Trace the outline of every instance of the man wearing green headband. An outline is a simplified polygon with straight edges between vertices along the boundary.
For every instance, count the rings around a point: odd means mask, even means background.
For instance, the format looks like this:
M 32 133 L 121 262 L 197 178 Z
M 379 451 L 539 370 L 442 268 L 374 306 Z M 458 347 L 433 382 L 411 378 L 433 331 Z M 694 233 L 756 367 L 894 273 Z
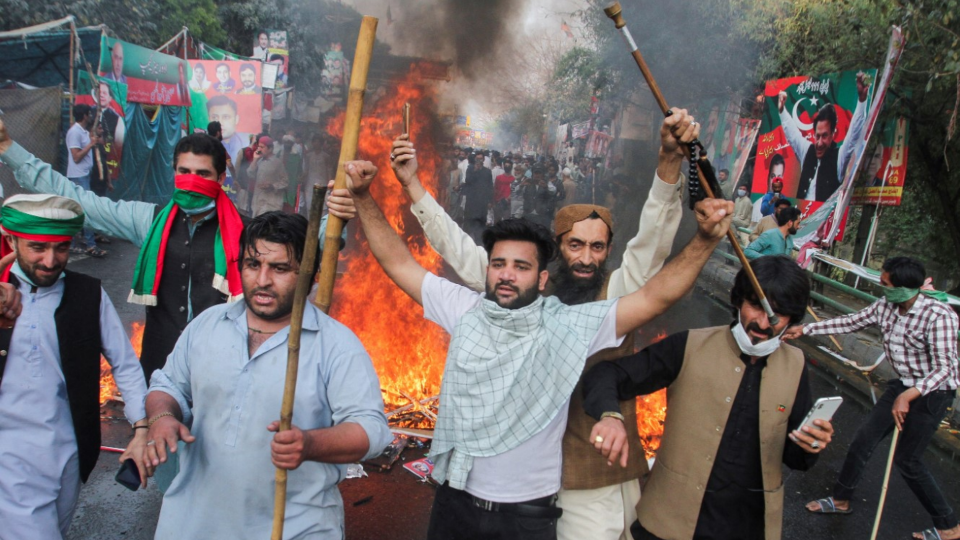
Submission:
M 242 220 L 233 204 L 214 184 L 222 184 L 226 170 L 226 153 L 219 141 L 205 134 L 191 134 L 180 140 L 174 151 L 173 164 L 177 179 L 173 198 L 167 206 L 135 201 L 113 201 L 79 188 L 11 139 L 0 120 L 0 161 L 9 166 L 20 186 L 32 192 L 57 194 L 78 201 L 86 216 L 86 226 L 108 235 L 125 239 L 141 248 L 128 301 L 147 306 L 141 362 L 148 381 L 154 370 L 162 367 L 182 331 L 191 320 L 209 307 L 238 299 L 241 295 L 239 277 L 234 274 Z M 346 190 L 332 194 L 328 201 L 332 213 L 344 219 L 354 217 L 353 206 Z M 325 223 L 320 228 L 323 235 Z
M 933 539 L 953 540 L 960 537 L 960 528 L 956 515 L 939 488 L 936 481 L 921 460 L 926 448 L 954 400 L 959 383 L 957 346 L 958 316 L 943 300 L 941 292 L 921 290 L 927 273 L 921 263 L 908 257 L 893 257 L 884 262 L 880 282 L 884 289 L 884 297 L 861 311 L 841 317 L 789 329 L 784 338 L 793 338 L 802 335 L 843 334 L 874 326 L 881 331 L 886 358 L 900 377 L 888 383 L 888 387 L 875 406 L 868 420 L 858 430 L 834 488 L 834 496 L 807 503 L 807 510 L 816 513 L 850 513 L 852 500 L 867 463 L 878 444 L 896 428 L 901 431 L 894 460 L 905 481 L 932 518 L 933 528 L 914 534 L 918 540 Z
M 85 220 L 79 203 L 64 197 L 36 194 L 11 196 L 4 202 L 2 216 L 3 248 L 15 251 L 15 262 L 2 275 L 2 282 L 15 286 L 27 301 L 14 329 L 0 329 L 0 455 L 0 534 L 5 538 L 61 538 L 69 529 L 82 481 L 86 481 L 96 463 L 100 449 L 100 365 L 101 353 L 108 361 L 125 401 L 124 414 L 133 426 L 134 436 L 119 460 L 133 459 L 144 475 L 143 454 L 147 439 L 145 406 L 146 382 L 118 314 L 97 279 L 66 270 L 72 236 L 82 229 Z

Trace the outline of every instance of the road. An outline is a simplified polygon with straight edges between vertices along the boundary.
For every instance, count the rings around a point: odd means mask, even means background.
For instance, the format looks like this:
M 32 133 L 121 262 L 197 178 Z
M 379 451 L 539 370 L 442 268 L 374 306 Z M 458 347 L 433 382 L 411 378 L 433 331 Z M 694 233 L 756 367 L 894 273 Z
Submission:
M 844 395 L 845 401 L 835 419 L 836 440 L 821 456 L 819 463 L 810 472 L 785 472 L 784 540 L 869 538 L 878 499 L 889 444 L 881 444 L 869 465 L 852 514 L 845 516 L 810 515 L 801 506 L 810 499 L 827 496 L 857 427 L 864 419 L 869 409 L 860 396 L 852 393 L 838 379 L 812 366 L 812 391 L 815 397 Z M 417 540 L 425 537 L 433 490 L 397 465 L 389 473 L 369 472 L 369 477 L 344 481 L 340 486 L 345 503 L 347 539 L 370 540 L 386 538 Z M 161 494 L 152 484 L 145 490 L 131 492 L 112 481 L 118 467 L 117 454 L 103 452 L 89 482 L 84 486 L 68 539 L 143 540 L 152 538 L 161 502 Z M 143 308 L 125 302 L 138 250 L 131 245 L 116 241 L 108 247 L 112 253 L 105 259 L 77 258 L 70 263 L 71 269 L 99 277 L 126 325 L 145 319 Z M 732 319 L 729 310 L 699 289 L 641 332 L 641 343 L 663 331 L 670 333 L 689 328 L 726 324 Z M 924 511 L 896 472 L 892 478 L 879 539 L 908 539 L 910 532 L 931 526 Z M 956 507 L 960 502 L 960 486 L 955 462 L 930 450 L 925 458 L 949 500 Z M 122 447 L 131 434 L 122 417 L 122 408 L 111 406 L 104 409 L 102 425 L 105 445 Z M 410 448 L 403 453 L 403 460 L 418 459 L 424 451 Z

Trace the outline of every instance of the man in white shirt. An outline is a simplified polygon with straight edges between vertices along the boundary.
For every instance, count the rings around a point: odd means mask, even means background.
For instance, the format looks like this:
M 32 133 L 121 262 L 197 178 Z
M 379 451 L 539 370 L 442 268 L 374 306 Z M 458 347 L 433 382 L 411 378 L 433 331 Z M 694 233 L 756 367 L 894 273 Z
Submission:
M 96 114 L 96 108 L 81 104 L 74 106 L 73 113 L 75 122 L 68 131 L 65 140 L 70 155 L 67 161 L 67 178 L 85 190 L 90 191 L 90 174 L 94 165 L 94 148 L 100 142 L 97 134 L 89 132 L 95 124 Z M 82 232 L 83 246 L 78 245 L 75 238 L 71 251 L 78 253 L 85 252 L 89 255 L 96 257 L 104 257 L 107 253 L 97 247 L 94 231 L 85 227 Z
M 561 445 L 571 397 L 588 355 L 619 344 L 625 335 L 661 313 L 690 289 L 698 274 L 729 225 L 733 202 L 707 199 L 696 206 L 700 230 L 683 251 L 642 289 L 618 299 L 568 306 L 553 297 L 541 297 L 549 276 L 546 266 L 558 249 L 549 231 L 520 218 L 504 220 L 484 232 L 483 240 L 490 257 L 484 294 L 432 275 L 419 265 L 390 226 L 368 191 L 377 169 L 369 161 L 345 164 L 350 188 L 371 250 L 392 280 L 424 308 L 425 317 L 437 323 L 452 335 L 441 392 L 441 406 L 431 456 L 435 463 L 433 478 L 442 484 L 435 499 L 428 539 L 514 538 L 555 540 L 556 522 L 562 511 L 554 506 L 561 483 Z

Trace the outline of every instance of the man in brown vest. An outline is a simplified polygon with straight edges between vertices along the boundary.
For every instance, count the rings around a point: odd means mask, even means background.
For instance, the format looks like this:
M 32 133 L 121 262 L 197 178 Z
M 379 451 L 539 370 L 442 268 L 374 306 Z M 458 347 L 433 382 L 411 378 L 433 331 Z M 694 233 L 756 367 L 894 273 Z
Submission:
M 553 295 L 569 306 L 624 296 L 642 287 L 662 266 L 671 248 L 682 214 L 680 172 L 683 159 L 682 145 L 699 136 L 699 126 L 686 110 L 674 109 L 674 113 L 665 119 L 661 128 L 661 144 L 655 178 L 642 212 L 637 235 L 628 242 L 620 268 L 608 273 L 605 263 L 610 254 L 614 231 L 612 216 L 606 207 L 588 204 L 568 205 L 557 212 L 554 229 L 560 253 L 558 271 L 552 272 L 545 294 Z M 593 449 L 589 433 L 594 421 L 583 412 L 580 384 L 572 396 L 562 447 L 562 488 L 558 494 L 557 505 L 564 510 L 556 528 L 559 540 L 579 540 L 585 538 L 604 540 L 627 539 L 630 525 L 635 519 L 635 506 L 640 497 L 639 478 L 648 472 L 648 467 L 642 451 L 630 456 L 626 468 L 611 467 Z M 486 250 L 465 234 L 423 187 L 416 176 L 417 164 L 413 144 L 401 138 L 394 142 L 391 163 L 398 179 L 413 202 L 411 209 L 423 228 L 431 245 L 467 286 L 478 291 L 484 291 L 488 258 Z M 633 351 L 633 339 L 629 336 L 619 347 L 601 351 L 587 359 L 585 370 L 599 362 L 623 356 Z M 632 438 L 638 439 L 635 400 L 621 402 L 616 416 L 622 419 Z
M 797 430 L 812 404 L 803 352 L 780 341 L 787 326 L 801 323 L 809 298 L 809 283 L 804 271 L 787 257 L 760 257 L 751 264 L 780 322 L 771 326 L 743 270 L 739 271 L 730 297 L 736 319 L 731 325 L 680 332 L 631 356 L 597 365 L 583 377 L 584 407 L 588 414 L 598 420 L 590 435 L 598 452 L 611 462 L 624 466 L 629 460 L 629 444 L 638 440 L 628 435 L 622 422 L 607 413 L 619 411 L 620 401 L 667 388 L 669 405 L 661 447 L 637 510 L 638 518 L 630 530 L 636 540 L 700 540 L 730 538 L 777 540 L 781 539 L 783 495 L 781 463 L 798 470 L 808 470 L 831 440 L 833 429 L 829 422 L 816 420 L 816 427 Z

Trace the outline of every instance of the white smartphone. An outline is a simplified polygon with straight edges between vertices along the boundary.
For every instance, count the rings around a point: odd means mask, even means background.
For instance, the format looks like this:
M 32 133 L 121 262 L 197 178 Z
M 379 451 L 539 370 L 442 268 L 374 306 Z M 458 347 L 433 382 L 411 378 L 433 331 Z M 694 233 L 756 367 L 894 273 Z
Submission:
M 800 431 L 804 426 L 817 427 L 812 423 L 816 420 L 830 421 L 843 402 L 843 398 L 839 396 L 834 397 L 826 397 L 818 399 L 813 406 L 801 424 L 798 428 Z

